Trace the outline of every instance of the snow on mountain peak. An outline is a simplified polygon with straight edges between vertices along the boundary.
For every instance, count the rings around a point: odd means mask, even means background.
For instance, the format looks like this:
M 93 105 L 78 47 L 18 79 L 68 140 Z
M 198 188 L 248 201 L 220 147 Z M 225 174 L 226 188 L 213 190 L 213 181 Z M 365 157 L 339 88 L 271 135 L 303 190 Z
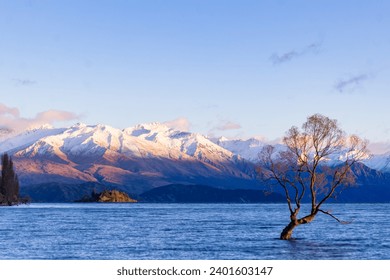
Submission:
M 257 138 L 252 138 L 245 140 L 224 138 L 212 139 L 200 134 L 176 130 L 157 122 L 141 124 L 121 130 L 104 124 L 90 125 L 78 123 L 68 128 L 54 128 L 46 125 L 35 129 L 26 131 L 17 135 L 12 135 L 0 138 L 0 153 L 8 152 L 21 155 L 35 156 L 51 153 L 58 158 L 65 160 L 69 157 L 109 157 L 113 160 L 118 157 L 159 158 L 200 160 L 206 162 L 223 162 L 235 160 L 242 158 L 254 163 L 258 162 L 258 154 L 267 143 Z M 390 155 L 383 155 L 365 159 L 364 163 L 369 167 L 383 171 L 390 171 Z M 342 152 L 334 158 L 330 159 L 330 163 L 342 160 Z M 276 149 L 283 149 L 283 145 L 277 144 Z
M 364 164 L 373 169 L 383 172 L 390 172 L 390 152 L 385 153 L 380 155 L 375 155 L 371 157 L 364 160 L 363 161 Z
M 215 141 L 221 142 L 225 142 L 229 141 L 229 139 L 223 136 L 220 137 L 216 139 L 218 140 Z
M 72 126 L 71 127 L 71 128 L 75 128 L 75 129 L 79 128 L 83 128 L 89 126 L 87 124 L 80 122 L 77 123 Z
M 0 153 L 8 152 L 16 150 L 20 150 L 25 148 L 31 145 L 44 138 L 52 135 L 56 135 L 64 132 L 67 129 L 61 128 L 53 128 L 45 127 L 45 128 L 29 130 L 23 132 L 12 136 L 7 138 L 0 142 Z
M 45 123 L 47 124 L 35 124 L 28 127 L 25 131 L 32 131 L 43 130 L 52 129 L 54 128 L 51 124 Z
M 232 152 L 227 150 L 212 142 L 203 135 L 175 130 L 163 124 L 159 123 L 140 124 L 133 127 L 122 130 L 114 128 L 110 126 L 101 124 L 95 125 L 89 125 L 78 123 L 68 128 L 56 129 L 49 129 L 43 127 L 39 130 L 30 131 L 20 135 L 16 138 L 12 137 L 7 141 L 0 142 L 0 152 L 11 151 L 21 157 L 26 156 L 30 157 L 51 155 L 51 157 L 71 162 L 78 158 L 89 157 L 94 157 L 98 158 L 107 157 L 113 160 L 119 157 L 137 157 L 146 158 L 153 157 L 175 159 L 189 159 L 194 158 L 208 162 L 234 161 Z
M 266 143 L 254 138 L 252 138 L 245 140 L 237 139 L 233 139 L 231 140 L 224 137 L 220 137 L 215 143 L 226 149 L 232 152 L 233 154 L 238 155 L 245 159 L 253 162 L 257 162 L 258 160 L 258 154 L 264 146 Z
M 151 123 L 139 124 L 133 127 L 126 128 L 124 131 L 128 133 L 130 135 L 136 136 L 137 137 L 141 135 L 151 133 L 153 130 L 153 133 L 164 133 L 172 130 L 172 129 L 163 124 L 162 124 L 158 122 L 153 122 Z
M 253 138 L 245 140 L 221 138 L 212 141 L 204 135 L 172 129 L 163 124 L 157 123 L 142 124 L 121 130 L 107 125 L 88 125 L 79 123 L 68 128 L 43 128 L 39 130 L 27 131 L 0 141 L 0 152 L 8 152 L 14 157 L 16 166 L 22 175 L 23 182 L 30 183 L 35 180 L 41 182 L 40 180 L 55 181 L 59 178 L 71 181 L 90 181 L 137 185 L 144 180 L 149 180 L 151 185 L 160 184 L 166 184 L 166 179 L 170 176 L 179 180 L 186 180 L 193 177 L 199 176 L 206 180 L 210 178 L 220 178 L 226 182 L 227 178 L 246 179 L 255 178 L 254 163 L 258 162 L 258 154 L 266 143 L 258 139 Z M 364 163 L 368 166 L 383 171 L 390 171 L 390 154 Z M 282 149 L 286 147 L 277 144 L 276 149 Z

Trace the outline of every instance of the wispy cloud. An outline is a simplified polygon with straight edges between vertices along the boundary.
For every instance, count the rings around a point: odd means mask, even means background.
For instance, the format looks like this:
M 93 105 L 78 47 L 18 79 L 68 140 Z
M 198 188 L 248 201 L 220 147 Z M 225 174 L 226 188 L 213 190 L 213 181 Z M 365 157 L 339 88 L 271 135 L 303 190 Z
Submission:
M 37 81 L 28 79 L 22 79 L 16 78 L 18 79 L 13 79 L 14 82 L 16 86 L 29 86 L 33 85 L 37 83 Z
M 295 49 L 287 51 L 281 54 L 275 53 L 270 56 L 270 59 L 274 65 L 276 65 L 288 62 L 296 58 L 310 54 L 315 54 L 319 53 L 322 43 L 318 42 L 314 42 L 314 43 L 308 45 L 304 47 L 297 50 Z
M 225 120 L 223 121 L 222 121 L 216 126 L 212 129 L 215 130 L 221 131 L 234 130 L 240 129 L 242 128 L 240 124 Z
M 16 108 L 9 107 L 1 103 L 0 104 L 0 116 L 6 116 L 11 117 L 18 118 L 20 113 L 19 114 L 19 110 Z
M 236 131 L 242 128 L 242 126 L 241 125 L 235 122 L 233 122 L 229 120 L 221 120 L 217 123 L 210 122 L 209 124 L 212 128 L 207 132 L 207 135 L 212 138 L 221 136 L 222 133 L 224 137 L 231 136 L 233 135 L 227 135 L 225 134 L 230 134 L 238 132 Z M 238 136 L 237 133 L 234 137 Z
M 346 79 L 341 79 L 336 82 L 334 86 L 335 89 L 340 92 L 344 92 L 346 90 L 354 91 L 355 90 L 359 87 L 360 87 L 362 83 L 369 79 L 371 77 L 367 74 L 359 74 L 361 75 L 356 75 Z
M 191 124 L 187 118 L 182 117 L 169 121 L 162 123 L 170 128 L 176 129 L 180 131 L 189 131 Z
M 77 120 L 81 117 L 80 116 L 71 112 L 58 110 L 51 110 L 40 112 L 33 118 L 27 118 L 21 117 L 20 112 L 18 108 L 9 107 L 4 104 L 0 103 L 0 127 L 8 129 L 15 131 L 22 131 L 29 128 L 36 127 L 46 124 L 54 124 L 58 122 Z

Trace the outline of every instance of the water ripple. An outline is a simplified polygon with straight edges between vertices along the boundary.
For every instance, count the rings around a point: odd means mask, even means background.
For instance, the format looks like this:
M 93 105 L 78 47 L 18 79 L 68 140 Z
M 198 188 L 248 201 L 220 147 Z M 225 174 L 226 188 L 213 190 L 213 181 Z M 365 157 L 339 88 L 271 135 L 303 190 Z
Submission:
M 295 239 L 288 241 L 278 240 L 280 232 L 288 222 L 288 215 L 285 205 L 278 204 L 128 204 L 33 204 L 25 206 L 0 208 L 0 259 L 390 259 L 390 237 L 389 204 L 338 204 L 332 206 L 338 216 L 345 220 L 355 220 L 350 225 L 340 225 L 325 215 L 318 216 L 313 223 L 298 227 L 294 233 Z

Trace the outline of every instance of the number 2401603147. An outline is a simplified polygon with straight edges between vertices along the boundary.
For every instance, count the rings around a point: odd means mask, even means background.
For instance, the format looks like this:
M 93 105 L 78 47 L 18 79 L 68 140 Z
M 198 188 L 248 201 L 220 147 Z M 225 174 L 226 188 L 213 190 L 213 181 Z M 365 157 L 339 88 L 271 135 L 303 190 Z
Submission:
M 265 276 L 270 275 L 273 269 L 273 267 L 210 267 L 210 275 L 238 275 L 250 275 L 259 276 L 263 275 Z

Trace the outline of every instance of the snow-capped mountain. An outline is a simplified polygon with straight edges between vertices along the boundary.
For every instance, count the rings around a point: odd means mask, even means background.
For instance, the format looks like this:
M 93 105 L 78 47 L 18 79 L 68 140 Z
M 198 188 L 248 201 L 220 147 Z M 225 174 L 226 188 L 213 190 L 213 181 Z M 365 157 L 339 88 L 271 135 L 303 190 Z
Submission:
M 132 194 L 139 194 L 153 188 L 170 184 L 199 184 L 231 189 L 244 188 L 258 188 L 263 184 L 257 179 L 255 170 L 259 152 L 266 143 L 258 139 L 238 140 L 231 140 L 220 138 L 212 141 L 201 134 L 179 131 L 158 123 L 143 124 L 121 130 L 105 125 L 88 125 L 80 123 L 68 128 L 55 128 L 47 126 L 28 130 L 20 134 L 8 133 L 0 139 L 0 153 L 8 152 L 13 157 L 22 188 L 39 193 L 48 193 L 63 183 L 67 186 L 60 191 L 72 191 L 74 199 L 80 192 L 80 185 L 90 184 L 88 191 L 96 185 L 117 187 Z M 373 157 L 364 161 L 366 166 L 382 172 L 390 171 L 390 154 Z M 283 145 L 277 143 L 277 149 L 284 149 Z M 342 159 L 341 155 L 333 160 Z
M 262 140 L 256 138 L 252 138 L 245 140 L 239 139 L 235 139 L 231 140 L 224 137 L 222 137 L 213 141 L 220 146 L 230 151 L 236 155 L 238 155 L 245 159 L 254 163 L 257 163 L 259 160 L 259 154 L 264 146 L 270 144 Z M 280 150 L 284 149 L 284 146 L 280 144 L 272 144 L 275 146 L 276 150 Z
M 8 152 L 12 154 L 15 149 L 21 149 L 28 146 L 33 144 L 37 141 L 43 138 L 63 132 L 66 129 L 62 128 L 57 129 L 47 126 L 37 129 L 27 130 L 20 134 L 15 135 L 11 133 L 7 134 L 2 138 L 0 138 L 0 153 Z
M 370 158 L 363 161 L 364 164 L 370 168 L 378 171 L 386 173 L 390 173 L 390 152 L 387 153 L 378 155 L 374 155 Z
M 259 153 L 262 149 L 267 143 L 261 140 L 254 138 L 252 138 L 245 140 L 238 139 L 232 140 L 222 137 L 214 140 L 214 142 L 220 146 L 230 151 L 235 155 L 239 155 L 243 158 L 256 164 L 259 160 Z M 378 155 L 367 155 L 365 159 L 361 160 L 363 164 L 372 169 L 383 172 L 390 173 L 390 152 Z M 328 159 L 327 163 L 331 165 L 335 165 L 341 163 L 345 157 L 345 154 L 341 153 Z M 276 149 L 283 149 L 284 146 L 281 144 L 275 144 Z
M 31 158 L 38 156 L 51 156 L 66 161 L 71 161 L 76 157 L 81 158 L 103 156 L 107 158 L 116 154 L 131 157 L 144 158 L 166 158 L 178 160 L 179 159 L 196 159 L 212 163 L 213 161 L 224 162 L 234 159 L 233 153 L 213 143 L 205 137 L 199 134 L 176 131 L 157 123 L 138 125 L 134 127 L 121 130 L 105 125 L 90 126 L 80 123 L 67 129 L 49 129 L 29 131 L 0 143 L 0 152 L 11 151 L 17 157 Z
M 228 139 L 224 137 L 221 137 L 217 139 L 216 138 L 215 143 L 224 148 L 232 152 L 237 155 L 239 155 L 246 159 L 251 161 L 254 162 L 258 161 L 258 154 L 261 150 L 266 144 L 266 143 L 260 140 L 253 138 L 247 140 L 235 139 L 234 140 Z
M 8 152 L 12 155 L 22 184 L 29 185 L 53 182 L 75 183 L 88 182 L 95 182 L 127 186 L 135 193 L 154 187 L 170 183 L 206 183 L 218 186 L 233 187 L 237 185 L 249 185 L 255 182 L 254 166 L 200 134 L 178 131 L 158 123 L 144 124 L 122 130 L 105 125 L 87 125 L 79 123 L 69 128 L 56 128 L 46 127 L 27 131 L 23 133 L 6 139 L 0 142 L 0 153 Z

